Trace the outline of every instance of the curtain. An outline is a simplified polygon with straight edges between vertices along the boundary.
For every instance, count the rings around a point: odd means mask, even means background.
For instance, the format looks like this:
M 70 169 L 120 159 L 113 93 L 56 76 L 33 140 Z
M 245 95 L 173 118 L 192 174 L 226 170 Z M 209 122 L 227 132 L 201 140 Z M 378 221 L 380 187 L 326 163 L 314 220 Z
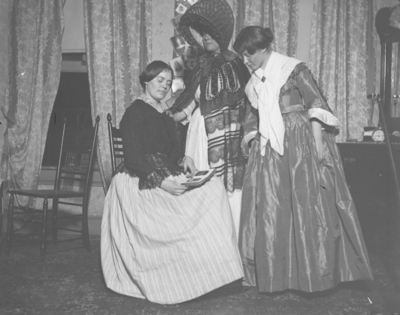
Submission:
M 9 24 L 8 53 L 4 103 L 1 109 L 7 123 L 2 151 L 1 164 L 2 179 L 6 181 L 6 188 L 33 189 L 37 188 L 50 117 L 59 83 L 61 68 L 61 44 L 63 28 L 63 15 L 62 11 L 64 0 L 43 1 L 39 0 L 9 0 L 8 5 Z M 32 205 L 34 200 L 20 197 L 17 201 L 21 205 Z
M 295 57 L 297 46 L 298 12 L 298 0 L 233 0 L 233 9 L 236 14 L 235 37 L 237 36 L 241 29 L 247 26 L 254 25 L 265 27 L 269 27 L 272 31 L 275 38 L 272 44 L 273 50 L 288 56 Z
M 381 49 L 380 40 L 375 25 L 375 18 L 379 8 L 377 1 L 368 1 L 368 14 L 366 38 L 367 50 L 367 89 L 366 93 L 368 100 L 368 114 L 369 116 L 367 120 L 369 126 L 378 126 L 379 122 L 379 108 L 376 97 L 380 92 L 380 82 L 381 60 Z
M 376 36 L 367 37 L 367 33 L 372 34 L 371 30 L 374 26 L 373 20 L 376 14 L 376 5 L 372 5 L 370 0 L 320 0 L 315 2 L 313 13 L 312 24 L 309 66 L 314 76 L 325 95 L 329 104 L 342 124 L 340 133 L 337 137 L 337 142 L 343 142 L 347 140 L 362 140 L 363 134 L 363 127 L 367 126 L 370 115 L 370 104 L 367 98 L 367 75 L 374 78 L 379 64 L 380 57 L 377 53 L 379 42 Z M 375 61 L 370 64 L 370 73 L 368 73 L 368 58 Z M 375 90 L 374 82 L 370 82 L 370 91 Z
M 6 71 L 8 68 L 8 40 L 9 18 L 8 9 L 9 5 L 8 1 L 0 1 L 0 43 L 2 43 L 0 46 L 0 108 L 4 108 L 5 94 L 7 79 Z M 6 191 L 2 190 L 0 197 L 0 242 L 3 234 L 3 211 L 6 207 L 6 204 L 2 201 L 6 199 L 2 197 L 6 195 Z M 2 116 L 0 122 L 0 148 L 3 148 L 4 140 L 3 136 L 6 126 L 4 116 Z M 0 170 L 0 184 L 3 180 L 2 173 Z M 1 160 L 1 154 L 0 157 Z
M 126 109 L 141 92 L 141 88 L 138 77 L 141 72 L 150 60 L 148 56 L 151 56 L 152 10 L 152 1 L 148 0 L 84 0 L 84 26 L 89 78 L 91 100 L 92 118 L 100 115 L 100 120 L 97 158 L 104 188 L 106 192 L 111 181 L 111 162 L 107 124 L 107 114 L 111 113 L 113 125 L 118 127 L 121 118 Z
M 393 43 L 392 48 L 392 65 L 391 69 L 392 79 L 392 87 L 391 91 L 393 96 L 391 104 L 390 115 L 392 117 L 400 117 L 400 52 L 399 45 L 400 47 L 400 42 L 396 42 L 398 43 Z M 392 6 L 391 17 L 390 15 L 389 23 L 391 27 L 397 28 L 400 33 L 400 3 L 399 3 Z M 400 126 L 395 129 L 399 130 Z
M 392 76 L 392 96 L 393 96 L 391 104 L 390 115 L 391 117 L 395 117 L 399 118 L 400 116 L 400 51 L 399 47 L 400 43 L 399 42 L 395 43 L 394 42 L 392 49 L 393 49 L 392 54 L 392 66 L 391 70 Z M 398 126 L 396 130 L 399 130 L 400 126 Z
M 4 107 L 6 85 L 7 81 L 8 57 L 8 47 L 9 13 L 8 11 L 9 5 L 8 1 L 0 1 L 0 43 L 2 43 L 0 46 L 0 108 Z M 5 124 L 2 125 L 0 130 L 2 131 Z M 1 147 L 3 143 L 1 140 Z

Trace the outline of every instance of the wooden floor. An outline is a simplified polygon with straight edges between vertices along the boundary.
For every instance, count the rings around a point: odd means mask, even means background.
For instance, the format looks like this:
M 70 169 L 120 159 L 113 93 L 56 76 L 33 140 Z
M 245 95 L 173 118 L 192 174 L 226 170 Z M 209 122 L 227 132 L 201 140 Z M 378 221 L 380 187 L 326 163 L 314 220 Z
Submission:
M 400 267 L 399 210 L 395 207 L 378 201 L 373 205 L 366 197 L 357 203 L 361 223 L 371 260 L 375 279 L 371 281 L 363 281 L 343 283 L 333 290 L 320 293 L 308 294 L 292 291 L 287 291 L 275 294 L 260 294 L 253 288 L 243 288 L 240 282 L 233 283 L 192 301 L 181 304 L 169 306 L 157 305 L 147 301 L 119 295 L 107 289 L 103 281 L 100 264 L 99 237 L 92 238 L 91 243 L 93 250 L 88 254 L 80 243 L 61 243 L 56 247 L 49 245 L 45 262 L 40 262 L 38 245 L 21 245 L 16 238 L 14 247 L 8 256 L 4 251 L 4 234 L 2 239 L 0 259 L 0 314 L 96 314 L 134 314 L 149 315 L 192 314 L 229 315 L 233 314 L 244 315 L 272 314 L 283 315 L 345 315 L 360 314 L 367 315 L 378 314 L 391 315 L 400 314 Z
M 0 314 L 41 314 L 95 314 L 170 315 L 174 314 L 201 315 L 256 315 L 260 314 L 293 315 L 351 315 L 355 314 L 372 315 L 400 315 L 400 211 L 389 175 L 388 163 L 373 163 L 364 150 L 366 146 L 347 146 L 341 149 L 348 181 L 356 206 L 371 262 L 375 279 L 371 281 L 350 282 L 341 284 L 335 289 L 320 293 L 308 294 L 292 291 L 287 291 L 274 294 L 260 294 L 253 288 L 243 288 L 240 282 L 235 282 L 190 302 L 168 306 L 154 304 L 147 301 L 119 295 L 107 289 L 102 278 L 100 259 L 100 242 L 98 236 L 91 239 L 92 253 L 87 253 L 81 244 L 63 243 L 56 247 L 49 245 L 45 262 L 41 263 L 39 259 L 39 245 L 19 245 L 18 239 L 9 255 L 5 254 L 3 234 L 0 242 Z M 375 147 L 378 160 L 383 153 L 382 147 Z

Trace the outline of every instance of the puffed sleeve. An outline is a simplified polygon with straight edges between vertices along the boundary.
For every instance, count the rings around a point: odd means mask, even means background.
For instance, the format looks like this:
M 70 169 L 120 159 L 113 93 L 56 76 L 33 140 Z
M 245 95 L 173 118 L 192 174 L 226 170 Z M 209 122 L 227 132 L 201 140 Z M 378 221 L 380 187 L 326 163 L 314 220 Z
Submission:
M 147 178 L 156 169 L 146 158 L 142 143 L 143 129 L 141 126 L 143 119 L 141 111 L 136 107 L 138 106 L 131 105 L 124 114 L 120 124 L 120 128 L 122 136 L 124 155 L 124 163 L 127 170 L 141 178 Z
M 340 127 L 340 123 L 338 119 L 333 115 L 332 111 L 327 104 L 324 99 L 310 72 L 306 67 L 298 74 L 296 81 L 297 81 L 297 86 L 302 97 L 306 108 L 308 111 L 308 116 L 310 119 L 315 118 L 327 125 L 339 129 Z
M 152 154 L 146 154 L 143 145 L 144 141 L 146 141 L 146 136 L 143 131 L 144 129 L 142 125 L 146 123 L 146 119 L 141 110 L 140 106 L 133 105 L 128 108 L 123 117 L 120 124 L 120 128 L 122 133 L 122 138 L 124 150 L 124 164 L 120 171 L 128 172 L 130 175 L 139 177 L 139 188 L 140 190 L 160 187 L 164 179 L 171 175 L 171 171 L 168 167 L 168 163 L 160 156 Z M 166 118 L 172 119 L 166 116 Z
M 145 134 L 144 130 L 149 131 L 149 128 L 145 128 L 146 124 L 149 124 L 149 118 L 148 113 L 144 112 L 142 105 L 133 103 L 126 111 L 121 121 L 120 126 L 124 150 L 124 164 L 119 169 L 120 172 L 128 172 L 131 176 L 135 176 L 139 177 L 139 189 L 152 189 L 161 186 L 162 182 L 171 175 L 177 175 L 181 173 L 181 169 L 178 162 L 182 160 L 183 155 L 180 151 L 179 144 L 176 134 L 175 124 L 172 118 L 162 114 L 159 122 L 162 127 L 163 134 L 158 135 L 166 141 L 164 146 L 168 148 L 167 152 L 157 153 L 152 153 L 146 152 L 146 143 L 149 143 L 148 135 Z

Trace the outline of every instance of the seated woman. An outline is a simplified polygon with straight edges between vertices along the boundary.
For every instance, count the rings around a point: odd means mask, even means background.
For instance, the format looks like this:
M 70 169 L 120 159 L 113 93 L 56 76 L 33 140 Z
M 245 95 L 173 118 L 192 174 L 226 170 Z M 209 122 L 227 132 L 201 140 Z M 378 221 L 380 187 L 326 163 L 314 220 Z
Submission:
M 243 272 L 228 200 L 223 183 L 217 179 L 212 179 L 200 187 L 189 190 L 181 183 L 188 179 L 181 171 L 189 171 L 193 174 L 196 170 L 192 159 L 181 155 L 173 119 L 162 113 L 160 101 L 167 95 L 172 82 L 172 70 L 169 65 L 161 61 L 154 61 L 148 65 L 139 78 L 145 93 L 126 110 L 120 124 L 124 149 L 124 165 L 114 178 L 106 196 L 101 231 L 101 261 L 106 284 L 110 289 L 121 294 L 147 299 L 155 303 L 172 304 L 190 300 L 243 277 Z

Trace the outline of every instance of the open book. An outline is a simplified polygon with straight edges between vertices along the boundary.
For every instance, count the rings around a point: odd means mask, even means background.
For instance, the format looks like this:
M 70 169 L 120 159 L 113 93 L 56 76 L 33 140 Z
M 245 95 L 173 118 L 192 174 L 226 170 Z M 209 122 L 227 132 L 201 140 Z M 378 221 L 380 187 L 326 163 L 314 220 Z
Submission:
M 210 169 L 208 170 L 198 171 L 192 178 L 188 179 L 188 181 L 182 183 L 182 185 L 193 187 L 201 186 L 203 184 L 211 178 L 212 178 L 215 172 L 215 169 Z

